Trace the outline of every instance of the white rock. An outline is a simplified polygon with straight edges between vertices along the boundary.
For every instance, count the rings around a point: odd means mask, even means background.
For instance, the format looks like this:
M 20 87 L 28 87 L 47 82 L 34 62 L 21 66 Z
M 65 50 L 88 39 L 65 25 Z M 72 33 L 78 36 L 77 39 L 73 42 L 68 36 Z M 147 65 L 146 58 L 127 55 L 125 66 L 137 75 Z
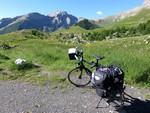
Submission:
M 18 58 L 17 60 L 16 58 L 15 64 L 17 64 L 18 65 L 23 63 L 27 61 L 24 59 Z

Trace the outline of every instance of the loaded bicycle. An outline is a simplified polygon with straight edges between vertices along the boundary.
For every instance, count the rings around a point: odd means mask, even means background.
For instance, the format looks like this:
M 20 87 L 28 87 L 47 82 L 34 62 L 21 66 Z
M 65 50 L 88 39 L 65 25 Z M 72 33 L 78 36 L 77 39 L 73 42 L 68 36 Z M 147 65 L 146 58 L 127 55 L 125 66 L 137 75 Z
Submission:
M 117 107 L 123 107 L 124 101 L 124 85 L 123 87 L 124 81 L 124 72 L 119 67 L 114 65 L 104 66 L 98 62 L 106 57 L 103 56 L 99 56 L 95 55 L 94 56 L 96 60 L 91 62 L 85 60 L 83 56 L 83 49 L 79 47 L 74 47 L 76 48 L 70 48 L 68 52 L 69 58 L 71 60 L 78 60 L 78 64 L 74 69 L 70 70 L 68 74 L 68 81 L 77 87 L 82 87 L 86 86 L 91 83 L 92 83 L 92 87 L 96 89 L 96 91 L 97 95 L 101 97 L 99 102 L 97 106 L 97 108 L 101 100 L 107 98 L 107 102 L 108 104 L 113 101 L 114 102 L 119 106 Z M 86 67 L 84 63 L 85 63 L 89 64 L 91 68 L 95 67 L 95 69 L 93 72 L 89 69 Z

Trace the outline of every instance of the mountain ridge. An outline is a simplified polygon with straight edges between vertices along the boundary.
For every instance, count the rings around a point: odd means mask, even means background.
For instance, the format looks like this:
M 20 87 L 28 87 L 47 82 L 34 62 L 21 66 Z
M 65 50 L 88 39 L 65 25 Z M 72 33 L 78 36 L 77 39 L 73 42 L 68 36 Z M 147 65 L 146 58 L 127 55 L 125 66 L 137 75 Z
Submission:
M 126 18 L 134 16 L 140 12 L 141 10 L 146 9 L 150 9 L 150 0 L 144 0 L 143 4 L 140 6 L 138 6 L 134 8 L 124 12 L 116 14 L 117 15 L 112 15 L 104 18 L 102 19 L 96 19 L 92 21 L 99 22 L 99 25 L 102 21 L 103 22 L 107 21 L 105 22 L 109 21 L 113 22 L 122 20 Z
M 139 6 L 127 11 L 117 14 L 116 17 L 120 19 L 121 20 L 127 17 L 133 16 L 140 12 L 142 9 L 150 9 L 150 0 L 144 0 L 143 5 Z
M 11 32 L 18 30 L 27 29 L 38 29 L 42 31 L 50 32 L 54 31 L 58 29 L 67 28 L 75 24 L 84 19 L 85 18 L 78 18 L 70 14 L 69 14 L 65 11 L 58 11 L 56 12 L 51 14 L 45 15 L 39 14 L 41 13 L 35 12 L 29 13 L 21 16 L 17 16 L 13 18 L 4 18 L 0 20 L 0 34 L 3 34 Z M 130 17 L 134 16 L 140 12 L 141 10 L 146 9 L 150 9 L 150 0 L 144 0 L 143 4 L 140 6 L 134 8 L 125 12 L 120 13 L 115 15 L 109 16 L 105 18 L 101 19 L 89 20 L 90 22 L 101 26 L 105 25 L 105 23 L 111 23 L 115 22 L 120 21 L 128 17 Z
M 11 32 L 16 30 L 29 29 L 38 29 L 42 31 L 54 31 L 58 29 L 65 28 L 66 28 L 73 25 L 75 22 L 76 24 L 78 20 L 77 17 L 74 16 L 64 11 L 60 11 L 62 12 L 56 12 L 56 14 L 55 16 L 49 15 L 43 15 L 37 12 L 30 13 L 25 15 L 19 16 L 12 18 L 4 18 L 0 20 L 0 34 L 4 34 L 8 32 Z M 15 29 L 14 27 L 15 25 Z

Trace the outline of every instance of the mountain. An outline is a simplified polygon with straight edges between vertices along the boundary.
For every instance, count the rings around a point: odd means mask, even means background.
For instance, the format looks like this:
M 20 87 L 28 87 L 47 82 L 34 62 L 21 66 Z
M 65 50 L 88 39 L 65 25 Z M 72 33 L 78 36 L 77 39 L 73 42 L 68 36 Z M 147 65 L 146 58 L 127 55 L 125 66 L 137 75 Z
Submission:
M 81 21 L 85 23 L 84 18 L 78 18 L 70 14 L 69 14 L 65 11 L 60 11 L 47 15 L 43 15 L 39 13 L 36 12 L 27 14 L 25 15 L 19 16 L 12 18 L 4 18 L 0 20 L 0 34 L 3 34 L 19 30 L 26 29 L 36 29 L 49 32 L 50 31 L 54 31 L 58 29 L 67 28 Z M 92 23 L 94 25 L 96 25 L 102 27 L 109 26 L 115 23 L 121 22 L 125 24 L 128 21 L 127 25 L 128 24 L 132 25 L 132 22 L 134 25 L 138 23 L 147 21 L 150 17 L 150 0 L 144 0 L 143 4 L 128 11 L 124 12 L 101 19 L 91 20 L 87 20 L 90 22 L 89 25 Z M 134 19 L 134 23 L 133 21 Z
M 12 18 L 4 18 L 0 20 L 0 34 L 3 34 L 19 30 L 26 29 L 38 29 L 42 31 L 54 31 L 61 28 L 66 28 L 73 25 L 73 24 L 77 23 L 78 19 L 78 18 L 72 15 L 71 15 L 64 11 L 59 11 L 57 12 L 52 14 L 45 16 L 47 15 L 43 15 L 39 13 L 31 13 L 24 15 Z
M 147 9 L 150 10 L 150 0 L 144 0 L 143 4 L 140 6 L 136 7 L 132 9 L 118 14 L 106 17 L 106 18 L 101 19 L 97 19 L 93 20 L 93 23 L 96 23 L 101 26 L 110 25 L 112 23 L 120 21 L 125 19 L 131 17 L 135 16 L 143 10 Z
M 128 11 L 118 14 L 114 16 L 113 15 L 114 19 L 119 20 L 121 20 L 128 17 L 134 16 L 142 10 L 145 9 L 150 9 L 150 0 L 144 0 L 144 1 L 143 5 L 136 7 Z M 108 16 L 108 18 L 109 18 L 109 17 Z

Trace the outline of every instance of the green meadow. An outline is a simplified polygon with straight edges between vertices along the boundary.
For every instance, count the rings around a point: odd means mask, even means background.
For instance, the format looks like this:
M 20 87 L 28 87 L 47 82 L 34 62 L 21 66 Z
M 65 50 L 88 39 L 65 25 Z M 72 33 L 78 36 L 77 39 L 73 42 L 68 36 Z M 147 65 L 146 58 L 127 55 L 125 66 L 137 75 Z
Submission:
M 65 87 L 69 84 L 66 77 L 68 72 L 77 65 L 77 61 L 69 60 L 68 53 L 68 49 L 78 46 L 82 47 L 84 51 L 84 58 L 89 61 L 95 61 L 93 55 L 102 55 L 106 58 L 98 62 L 106 66 L 111 65 L 109 64 L 114 64 L 122 68 L 125 73 L 125 83 L 142 87 L 150 87 L 150 38 L 148 39 L 148 35 L 141 36 L 135 37 L 130 37 L 100 41 L 98 41 L 86 44 L 66 44 L 58 43 L 56 39 L 53 38 L 49 35 L 45 38 L 34 37 L 30 38 L 26 37 L 22 32 L 15 32 L 4 35 L 0 35 L 0 80 L 19 80 L 25 82 L 30 82 L 34 84 L 42 85 L 54 83 L 59 85 L 59 87 Z M 28 64 L 26 66 L 29 68 L 24 68 L 18 69 L 17 65 L 14 63 L 17 58 L 21 58 L 26 60 Z M 4 44 L 5 45 L 11 48 L 8 49 L 3 49 Z M 147 38 L 148 42 L 144 42 Z M 91 66 L 85 65 L 89 68 Z

